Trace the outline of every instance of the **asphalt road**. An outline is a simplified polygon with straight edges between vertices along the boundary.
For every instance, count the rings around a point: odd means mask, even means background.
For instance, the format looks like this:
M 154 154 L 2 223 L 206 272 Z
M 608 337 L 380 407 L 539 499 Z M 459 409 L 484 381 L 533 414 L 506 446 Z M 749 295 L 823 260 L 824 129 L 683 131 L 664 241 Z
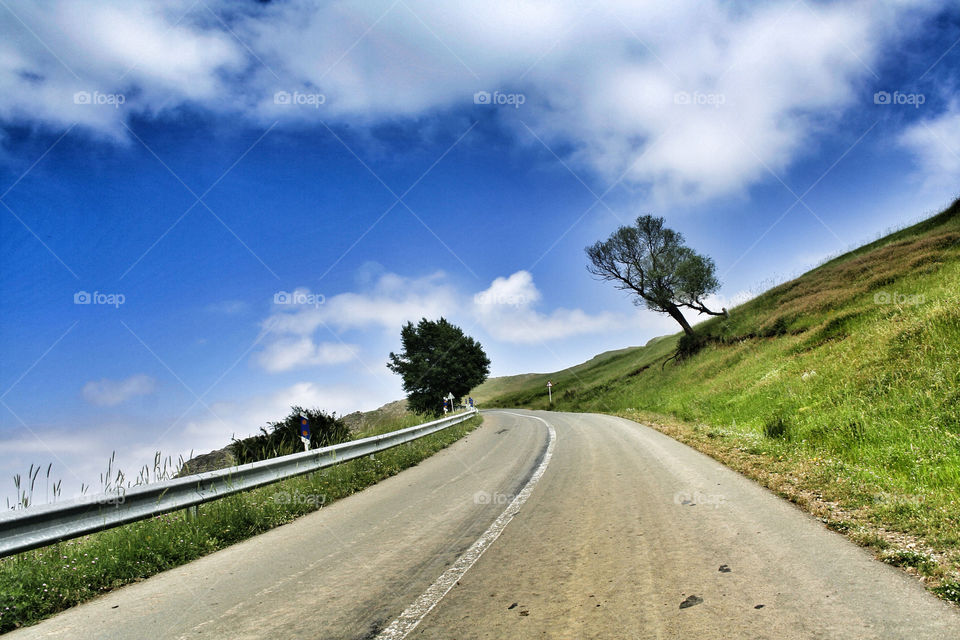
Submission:
M 12 640 L 36 638 L 374 638 L 624 638 L 960 638 L 960 610 L 929 595 L 914 579 L 880 562 L 801 511 L 711 459 L 648 428 L 609 416 L 518 411 L 486 413 L 483 427 L 414 468 L 293 523 L 73 609 L 33 627 L 8 634 Z

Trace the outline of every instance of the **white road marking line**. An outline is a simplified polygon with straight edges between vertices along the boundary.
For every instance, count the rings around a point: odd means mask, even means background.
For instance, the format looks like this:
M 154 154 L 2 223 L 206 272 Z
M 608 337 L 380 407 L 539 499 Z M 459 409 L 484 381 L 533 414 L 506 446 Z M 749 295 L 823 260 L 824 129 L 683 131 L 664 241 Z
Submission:
M 425 617 L 445 596 L 501 534 L 529 497 L 551 460 L 556 440 L 556 432 L 551 425 L 539 417 L 509 412 L 502 412 L 511 415 L 538 420 L 544 423 L 548 429 L 549 439 L 546 452 L 541 462 L 522 489 L 501 514 L 479 538 L 413 603 L 396 619 L 377 636 L 377 640 L 401 640 L 416 628 Z

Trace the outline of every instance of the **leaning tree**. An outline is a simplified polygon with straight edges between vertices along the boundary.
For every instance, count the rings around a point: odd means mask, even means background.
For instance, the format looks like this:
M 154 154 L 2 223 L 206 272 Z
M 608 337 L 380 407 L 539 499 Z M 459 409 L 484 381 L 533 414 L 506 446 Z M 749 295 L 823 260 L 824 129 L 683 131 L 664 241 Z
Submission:
M 665 219 L 646 215 L 637 218 L 635 225 L 619 227 L 606 241 L 600 241 L 585 249 L 589 259 L 588 270 L 601 280 L 613 282 L 617 289 L 628 291 L 634 296 L 633 302 L 637 305 L 645 304 L 650 310 L 668 314 L 679 323 L 688 336 L 696 335 L 681 311 L 684 308 L 715 316 L 726 315 L 726 308 L 719 312 L 713 311 L 705 306 L 703 299 L 718 290 L 719 282 L 715 274 L 715 265 L 712 259 L 701 255 L 685 245 L 683 235 L 662 225 Z
M 390 352 L 387 368 L 402 376 L 404 390 L 408 393 L 408 406 L 415 412 L 438 414 L 442 411 L 444 397 L 451 392 L 457 399 L 467 394 L 486 379 L 489 373 L 490 361 L 479 342 L 464 334 L 460 328 L 441 318 L 437 321 L 430 321 L 424 318 L 416 326 L 409 322 L 401 328 L 401 339 L 403 350 L 398 354 Z

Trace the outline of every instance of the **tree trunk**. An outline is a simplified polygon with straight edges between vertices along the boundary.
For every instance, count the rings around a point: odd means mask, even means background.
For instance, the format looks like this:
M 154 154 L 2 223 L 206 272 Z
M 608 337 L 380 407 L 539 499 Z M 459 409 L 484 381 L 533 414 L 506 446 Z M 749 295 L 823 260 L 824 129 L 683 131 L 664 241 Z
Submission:
M 666 312 L 681 325 L 686 335 L 693 336 L 694 332 L 692 328 L 679 309 L 676 305 L 672 305 L 666 308 Z

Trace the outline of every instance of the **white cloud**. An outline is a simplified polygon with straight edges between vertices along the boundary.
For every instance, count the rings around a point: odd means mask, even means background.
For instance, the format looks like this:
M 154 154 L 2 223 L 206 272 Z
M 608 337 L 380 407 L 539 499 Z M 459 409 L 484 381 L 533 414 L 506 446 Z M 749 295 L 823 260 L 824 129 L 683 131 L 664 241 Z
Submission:
M 156 387 L 156 380 L 144 374 L 137 374 L 123 380 L 102 379 L 98 381 L 90 381 L 85 384 L 82 391 L 83 396 L 87 402 L 100 406 L 116 406 L 133 397 L 153 393 Z
M 932 118 L 920 120 L 910 125 L 900 136 L 898 142 L 914 155 L 926 184 L 931 187 L 956 186 L 960 181 L 960 102 L 954 101 L 945 112 Z
M 269 343 L 267 347 L 256 355 L 256 361 L 267 371 L 273 373 L 282 372 L 310 366 L 343 364 L 354 359 L 358 350 L 356 346 L 343 343 L 331 342 L 324 342 L 317 344 L 307 335 L 297 337 L 281 337 Z
M 459 307 L 455 290 L 441 271 L 421 278 L 410 278 L 391 273 L 381 274 L 367 291 L 342 293 L 328 297 L 300 287 L 281 298 L 276 298 L 271 315 L 262 323 L 263 329 L 269 332 L 264 349 L 254 356 L 255 362 L 271 373 L 276 373 L 302 367 L 343 363 L 359 358 L 360 349 L 356 346 L 331 341 L 316 343 L 316 334 L 330 338 L 351 330 L 386 332 L 393 335 L 407 322 L 416 322 L 425 317 L 434 319 L 455 313 Z
M 576 335 L 601 332 L 623 328 L 628 321 L 626 317 L 610 313 L 591 315 L 579 309 L 556 309 L 548 314 L 540 313 L 533 308 L 541 299 L 541 294 L 535 285 L 531 274 L 526 271 L 519 271 L 506 278 L 496 278 L 489 288 L 476 294 L 473 300 L 473 310 L 485 331 L 497 340 L 514 343 L 537 343 L 566 338 Z
M 262 325 L 273 332 L 300 335 L 310 334 L 322 326 L 340 330 L 378 328 L 394 331 L 408 321 L 416 321 L 423 317 L 435 318 L 451 311 L 456 307 L 454 288 L 448 283 L 442 271 L 423 277 L 411 278 L 389 273 L 381 274 L 369 289 L 361 293 L 347 292 L 328 297 L 313 293 L 308 288 L 298 288 L 289 294 L 293 304 L 275 304 L 271 315 Z M 314 301 L 304 304 L 297 304 L 298 301 Z
M 57 128 L 77 123 L 116 139 L 127 138 L 122 122 L 133 113 L 150 115 L 191 102 L 221 109 L 231 101 L 224 74 L 239 72 L 248 62 L 237 42 L 223 28 L 208 28 L 199 12 L 184 16 L 190 5 L 184 1 L 157 5 L 107 1 L 90 6 L 61 1 L 12 6 L 0 24 L 0 85 L 3 89 L 0 105 L 0 119 L 39 122 Z M 123 104 L 112 101 L 96 104 L 94 93 L 104 96 L 123 95 Z M 78 92 L 86 92 L 91 99 L 85 102 L 74 99 Z
M 231 34 L 206 8 L 183 0 L 160 5 L 120 2 L 77 5 L 66 0 L 14 8 L 36 38 L 9 15 L 0 26 L 0 121 L 39 123 L 57 130 L 74 122 L 117 140 L 128 137 L 122 123 L 134 114 L 152 117 L 188 105 L 265 122 L 347 121 L 359 125 L 473 108 L 473 94 L 480 90 L 524 93 L 523 107 L 500 111 L 521 141 L 540 146 L 524 125 L 529 125 L 548 145 L 570 149 L 574 162 L 611 179 L 623 175 L 628 182 L 651 185 L 656 197 L 700 199 L 741 190 L 803 154 L 817 128 L 836 120 L 854 101 L 854 90 L 873 79 L 869 69 L 885 48 L 908 30 L 918 14 L 933 12 L 946 4 L 929 2 L 743 3 L 612 0 L 596 7 L 577 2 L 525 3 L 503 0 L 452 3 L 372 1 L 348 5 L 287 2 L 256 7 L 216 1 L 207 4 L 230 25 Z M 124 94 L 121 107 L 73 103 L 75 91 Z M 276 104 L 275 92 L 323 94 L 323 104 Z

